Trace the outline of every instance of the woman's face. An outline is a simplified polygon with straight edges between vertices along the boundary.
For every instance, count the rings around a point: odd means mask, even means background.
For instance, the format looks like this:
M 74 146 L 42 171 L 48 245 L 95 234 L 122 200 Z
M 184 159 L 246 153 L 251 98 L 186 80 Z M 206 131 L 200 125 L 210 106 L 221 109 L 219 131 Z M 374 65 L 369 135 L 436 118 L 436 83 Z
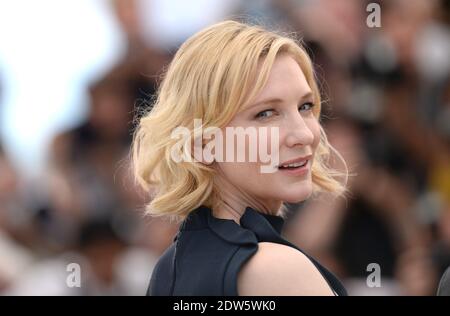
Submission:
M 245 146 L 241 146 L 234 138 L 234 152 L 246 151 L 245 162 L 232 161 L 218 162 L 216 166 L 225 183 L 235 189 L 236 194 L 242 193 L 269 207 L 277 207 L 282 202 L 299 202 L 308 198 L 312 192 L 312 186 L 311 167 L 315 151 L 319 143 L 320 135 L 320 125 L 312 110 L 314 106 L 312 91 L 301 69 L 296 61 L 288 55 L 284 54 L 277 57 L 273 65 L 266 85 L 260 93 L 241 111 L 234 117 L 227 127 L 241 127 L 245 129 L 249 127 L 257 130 L 268 129 L 267 136 L 258 136 L 256 139 L 258 151 L 274 154 L 278 148 L 278 161 L 271 161 L 274 166 L 273 172 L 261 172 L 261 166 L 267 166 L 268 162 L 263 162 L 259 155 L 257 160 L 250 161 L 248 151 L 255 139 L 246 138 Z M 278 143 L 275 139 L 274 148 L 267 149 L 265 144 L 272 144 L 270 129 L 278 129 Z M 305 156 L 308 160 L 306 167 L 295 167 L 287 168 L 286 163 L 290 162 L 301 163 Z M 231 140 L 224 131 L 225 139 L 225 144 L 229 144 Z

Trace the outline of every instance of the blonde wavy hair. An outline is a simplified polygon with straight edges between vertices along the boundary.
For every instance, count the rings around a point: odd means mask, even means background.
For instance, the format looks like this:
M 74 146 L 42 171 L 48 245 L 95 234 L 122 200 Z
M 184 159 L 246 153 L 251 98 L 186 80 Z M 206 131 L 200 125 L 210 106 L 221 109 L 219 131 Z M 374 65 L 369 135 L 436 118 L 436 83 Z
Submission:
M 176 162 L 171 159 L 171 149 L 180 140 L 171 138 L 172 131 L 179 126 L 187 127 L 195 138 L 197 134 L 193 123 L 195 118 L 202 118 L 203 129 L 213 126 L 222 128 L 260 92 L 264 87 L 275 59 L 281 53 L 290 54 L 299 64 L 314 95 L 314 114 L 319 120 L 321 109 L 321 99 L 311 60 L 298 40 L 267 30 L 260 26 L 233 21 L 224 21 L 200 31 L 181 45 L 166 71 L 151 110 L 141 117 L 135 130 L 131 152 L 132 165 L 136 181 L 148 192 L 152 192 L 151 200 L 146 207 L 146 213 L 155 216 L 166 215 L 176 220 L 182 220 L 193 210 L 203 204 L 213 208 L 220 205 L 220 192 L 214 187 L 213 180 L 216 171 L 210 166 L 197 162 Z M 345 162 L 336 150 L 329 144 L 325 132 L 321 126 L 321 135 L 312 166 L 313 193 L 326 191 L 335 196 L 343 195 L 346 191 L 348 172 Z M 345 167 L 345 173 L 334 170 L 327 164 L 332 152 L 342 161 Z M 181 148 L 182 155 L 190 154 Z M 344 180 L 339 181 L 335 178 L 342 176 Z

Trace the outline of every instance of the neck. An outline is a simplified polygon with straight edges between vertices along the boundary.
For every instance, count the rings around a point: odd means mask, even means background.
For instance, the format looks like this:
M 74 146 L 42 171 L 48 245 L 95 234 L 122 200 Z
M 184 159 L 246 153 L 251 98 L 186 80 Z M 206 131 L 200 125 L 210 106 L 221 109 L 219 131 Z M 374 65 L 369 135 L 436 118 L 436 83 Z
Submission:
M 246 208 L 250 207 L 264 214 L 277 215 L 282 204 L 282 201 L 272 201 L 259 199 L 245 192 L 245 191 L 234 185 L 224 178 L 218 175 L 215 180 L 215 184 L 217 188 L 220 188 L 219 195 L 220 195 L 221 203 L 215 208 L 213 210 L 214 215 L 219 218 L 231 219 L 240 224 L 240 218 L 244 213 Z

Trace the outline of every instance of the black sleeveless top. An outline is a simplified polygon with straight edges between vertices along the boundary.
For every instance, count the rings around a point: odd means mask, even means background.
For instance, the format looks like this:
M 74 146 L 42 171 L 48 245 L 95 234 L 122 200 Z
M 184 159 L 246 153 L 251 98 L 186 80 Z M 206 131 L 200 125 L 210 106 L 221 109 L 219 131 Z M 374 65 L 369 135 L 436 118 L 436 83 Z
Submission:
M 173 243 L 161 256 L 153 271 L 148 289 L 147 295 L 164 296 L 237 296 L 237 276 L 240 269 L 247 260 L 257 252 L 259 242 L 272 242 L 286 245 L 297 249 L 306 255 L 317 268 L 336 295 L 343 296 L 347 295 L 346 290 L 335 276 L 311 257 L 294 245 L 282 238 L 280 234 L 284 223 L 283 218 L 258 212 L 248 206 L 240 219 L 240 225 L 233 220 L 216 218 L 212 215 L 210 207 L 201 206 L 189 214 L 182 223 Z

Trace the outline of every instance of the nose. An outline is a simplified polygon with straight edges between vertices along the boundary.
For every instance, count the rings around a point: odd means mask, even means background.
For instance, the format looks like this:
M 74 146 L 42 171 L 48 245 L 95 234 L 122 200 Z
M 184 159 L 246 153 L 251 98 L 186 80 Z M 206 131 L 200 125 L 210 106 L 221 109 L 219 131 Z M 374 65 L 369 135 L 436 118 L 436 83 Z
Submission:
M 287 132 L 285 141 L 288 147 L 305 146 L 313 144 L 314 140 L 314 136 L 301 114 L 297 112 L 296 114 L 291 116 L 287 125 L 286 124 Z

